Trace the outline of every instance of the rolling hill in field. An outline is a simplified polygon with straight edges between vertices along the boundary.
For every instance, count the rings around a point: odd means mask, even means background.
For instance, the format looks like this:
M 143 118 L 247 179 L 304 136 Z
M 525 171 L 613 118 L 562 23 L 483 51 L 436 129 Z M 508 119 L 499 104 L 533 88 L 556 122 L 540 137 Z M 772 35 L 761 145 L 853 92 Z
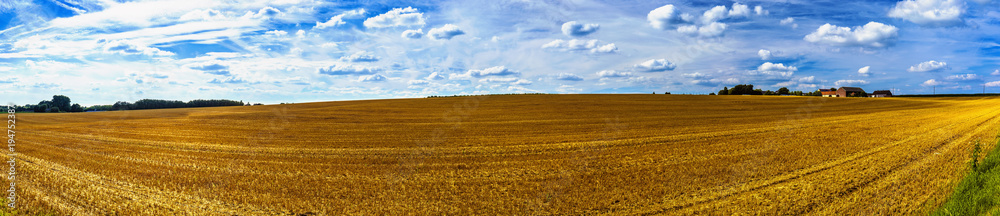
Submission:
M 871 214 L 923 214 L 943 202 L 968 162 L 972 139 L 995 141 L 1000 121 L 1000 98 L 852 98 L 652 95 L 513 95 L 307 103 L 280 105 L 47 114 L 18 113 L 19 208 L 55 212 L 61 215 L 151 215 L 372 214 L 376 215 L 429 214 L 487 215 L 500 214 Z

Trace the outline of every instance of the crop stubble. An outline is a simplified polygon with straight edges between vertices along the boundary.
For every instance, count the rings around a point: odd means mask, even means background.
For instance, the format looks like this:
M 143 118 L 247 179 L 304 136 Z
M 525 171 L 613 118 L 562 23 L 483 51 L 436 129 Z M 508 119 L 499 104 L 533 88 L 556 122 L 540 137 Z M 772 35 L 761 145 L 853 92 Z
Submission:
M 21 208 L 46 209 L 69 215 L 113 214 L 128 215 L 141 214 L 242 215 L 312 213 L 324 215 L 353 214 L 693 214 L 919 213 L 944 200 L 968 158 L 971 139 L 993 139 L 997 132 L 1000 98 L 850 98 L 650 95 L 519 95 L 310 103 L 283 105 L 49 114 L 19 114 L 19 132 Z

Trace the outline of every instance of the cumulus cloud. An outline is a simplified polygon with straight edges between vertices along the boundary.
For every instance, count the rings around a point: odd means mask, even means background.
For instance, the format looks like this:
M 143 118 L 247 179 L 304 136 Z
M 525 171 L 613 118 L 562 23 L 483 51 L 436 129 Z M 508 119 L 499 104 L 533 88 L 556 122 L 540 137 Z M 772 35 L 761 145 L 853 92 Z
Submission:
M 416 9 L 411 7 L 404 8 L 396 8 L 383 14 L 378 15 L 367 19 L 363 22 L 363 25 L 368 28 L 382 28 L 402 26 L 422 25 L 426 24 L 423 14 Z
M 991 82 L 985 83 L 985 86 L 988 87 L 1000 87 L 1000 81 L 995 81 Z
M 569 73 L 559 73 L 556 78 L 557 80 L 572 81 L 582 81 L 583 79 L 583 78 L 577 75 Z
M 677 67 L 674 63 L 670 62 L 665 59 L 651 59 L 646 61 L 639 64 L 634 65 L 633 67 L 636 71 L 645 72 L 660 72 L 673 70 Z
M 694 73 L 684 74 L 681 76 L 688 77 L 694 79 L 704 79 L 708 78 L 708 75 L 700 73 L 701 72 L 696 72 Z
M 671 29 L 673 25 L 691 22 L 694 19 L 692 15 L 688 14 L 681 14 L 672 4 L 668 4 L 650 11 L 647 15 L 647 20 L 651 26 L 658 29 L 663 30 Z
M 628 72 L 619 71 L 611 70 L 603 70 L 596 73 L 598 76 L 607 78 L 622 77 L 628 77 L 632 75 L 632 73 Z
M 794 29 L 798 27 L 798 24 L 794 23 L 795 21 L 796 20 L 792 17 L 787 17 L 787 18 L 780 21 L 780 25 L 786 26 L 790 26 Z
M 261 9 L 256 13 L 251 12 L 247 12 L 244 16 L 244 17 L 248 17 L 256 19 L 269 19 L 282 15 L 281 11 L 275 8 L 271 7 L 266 7 Z
M 476 78 L 491 76 L 500 76 L 519 75 L 520 73 L 509 69 L 504 66 L 495 66 L 479 70 L 469 70 L 463 74 L 451 74 L 450 77 L 452 79 L 466 79 L 475 77 Z
M 995 70 L 995 71 L 991 73 L 991 75 L 996 76 L 1000 76 L 1000 69 L 999 69 Z
M 910 72 L 935 72 L 944 70 L 948 69 L 947 63 L 945 62 L 940 62 L 932 60 L 920 63 L 916 65 L 911 66 L 908 70 Z
M 451 24 L 447 24 L 442 27 L 438 28 L 433 28 L 428 31 L 428 35 L 433 39 L 438 40 L 449 40 L 456 36 L 465 34 L 465 32 L 459 29 L 456 25 Z
M 433 72 L 424 79 L 429 80 L 440 80 L 445 79 L 445 77 L 436 72 Z
M 870 74 L 870 66 L 866 66 L 861 68 L 858 70 L 859 75 L 864 76 L 869 76 Z
M 347 23 L 343 19 L 359 18 L 363 17 L 366 12 L 365 9 L 359 9 L 355 10 L 351 10 L 335 16 L 330 18 L 327 22 L 317 22 L 314 28 L 319 29 L 324 29 L 330 27 L 336 27 Z
M 894 26 L 884 24 L 876 22 L 869 22 L 866 25 L 852 28 L 848 27 L 841 27 L 827 23 L 818 28 L 817 30 L 804 37 L 804 40 L 815 43 L 821 43 L 842 46 L 854 46 L 875 47 L 880 48 L 892 45 L 898 37 L 898 29 Z
M 768 15 L 770 11 L 764 10 L 762 6 L 755 6 L 754 10 L 756 15 Z
M 385 81 L 388 79 L 386 77 L 379 74 L 375 74 L 371 75 L 368 75 L 360 76 L 358 80 L 360 82 L 380 82 Z
M 348 56 L 344 56 L 340 58 L 342 61 L 359 62 L 375 62 L 379 60 L 379 58 L 369 53 L 364 51 L 360 51 Z
M 416 30 L 407 30 L 405 31 L 400 35 L 404 38 L 413 39 L 417 39 L 421 38 L 424 34 L 422 31 L 422 29 L 418 29 Z
M 590 40 L 578 40 L 580 39 L 565 40 L 557 39 L 542 46 L 543 49 L 548 49 L 564 51 L 571 52 L 580 52 L 584 51 L 592 53 L 614 53 L 618 50 L 614 43 L 602 44 L 596 39 Z
M 321 74 L 332 75 L 364 75 L 377 73 L 382 71 L 382 69 L 378 67 L 370 67 L 354 65 L 339 64 L 326 67 L 318 68 L 317 72 Z
M 946 83 L 938 81 L 935 79 L 930 79 L 921 84 L 921 86 L 931 87 L 932 86 L 938 86 L 946 84 Z
M 727 8 L 724 6 L 719 5 L 721 6 L 716 6 L 704 12 L 702 16 L 701 21 L 703 23 L 712 23 L 722 19 L 727 18 Z
M 581 23 L 574 21 L 570 21 L 563 24 L 561 28 L 563 34 L 573 37 L 578 37 L 588 35 L 595 32 L 600 28 L 599 24 L 589 24 Z
M 108 53 L 126 55 L 135 55 L 158 56 L 172 56 L 176 54 L 168 51 L 164 51 L 159 49 L 145 46 L 131 41 L 125 40 L 106 40 L 102 39 L 97 42 L 102 43 L 103 52 Z
M 964 81 L 979 80 L 981 77 L 979 75 L 975 74 L 955 74 L 957 75 L 952 75 L 945 78 L 946 80 L 957 81 Z
M 738 3 L 734 3 L 732 7 L 733 8 L 728 11 L 728 16 L 731 17 L 747 17 L 751 15 L 751 11 L 747 5 L 740 4 Z
M 834 83 L 835 86 L 842 86 L 861 85 L 868 84 L 869 82 L 865 80 L 839 80 Z
M 965 11 L 964 1 L 958 0 L 904 0 L 897 3 L 895 7 L 889 11 L 888 17 L 900 18 L 924 26 L 953 26 L 963 24 L 962 16 Z
M 692 36 L 707 37 L 712 37 L 721 36 L 727 28 L 727 24 L 718 22 L 713 22 L 699 27 L 694 25 L 690 25 L 682 26 L 677 29 L 678 32 Z
M 767 60 L 771 58 L 772 56 L 771 51 L 764 49 L 760 49 L 758 52 L 758 56 L 763 60 Z
M 791 66 L 786 66 L 781 63 L 776 63 L 766 62 L 759 66 L 758 67 L 757 71 L 762 72 L 766 74 L 771 73 L 789 73 L 797 71 L 797 67 Z

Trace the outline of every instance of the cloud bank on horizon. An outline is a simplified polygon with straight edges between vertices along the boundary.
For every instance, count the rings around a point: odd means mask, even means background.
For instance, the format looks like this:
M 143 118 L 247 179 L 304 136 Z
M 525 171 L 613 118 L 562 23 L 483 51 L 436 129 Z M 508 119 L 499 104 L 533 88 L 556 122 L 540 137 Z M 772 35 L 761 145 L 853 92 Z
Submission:
M 858 1 L 603 1 L 599 0 L 539 2 L 497 1 L 415 1 L 331 2 L 307 0 L 192 1 L 116 0 L 90 1 L 50 0 L 0 3 L 0 87 L 8 103 L 36 103 L 55 94 L 65 94 L 82 104 L 104 104 L 148 98 L 172 99 L 223 98 L 268 103 L 432 96 L 436 95 L 545 92 L 550 93 L 709 93 L 734 84 L 748 83 L 764 89 L 787 88 L 804 91 L 843 86 L 859 86 L 867 90 L 892 89 L 897 94 L 950 93 L 1000 92 L 1000 36 L 1000 2 L 993 0 L 911 0 L 878 2 Z

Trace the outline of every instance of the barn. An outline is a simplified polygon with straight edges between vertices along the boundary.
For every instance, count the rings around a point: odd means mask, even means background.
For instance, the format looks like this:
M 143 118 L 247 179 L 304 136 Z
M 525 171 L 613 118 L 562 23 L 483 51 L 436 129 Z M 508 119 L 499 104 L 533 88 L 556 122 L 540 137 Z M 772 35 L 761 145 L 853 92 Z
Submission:
M 838 97 L 859 96 L 860 96 L 866 92 L 864 90 L 858 87 L 842 87 L 838 89 L 836 93 Z
M 830 89 L 819 89 L 819 90 L 821 93 L 822 97 L 837 97 L 837 92 Z
M 891 91 L 887 90 L 877 90 L 870 94 L 869 93 L 869 97 L 892 97 L 892 95 Z

